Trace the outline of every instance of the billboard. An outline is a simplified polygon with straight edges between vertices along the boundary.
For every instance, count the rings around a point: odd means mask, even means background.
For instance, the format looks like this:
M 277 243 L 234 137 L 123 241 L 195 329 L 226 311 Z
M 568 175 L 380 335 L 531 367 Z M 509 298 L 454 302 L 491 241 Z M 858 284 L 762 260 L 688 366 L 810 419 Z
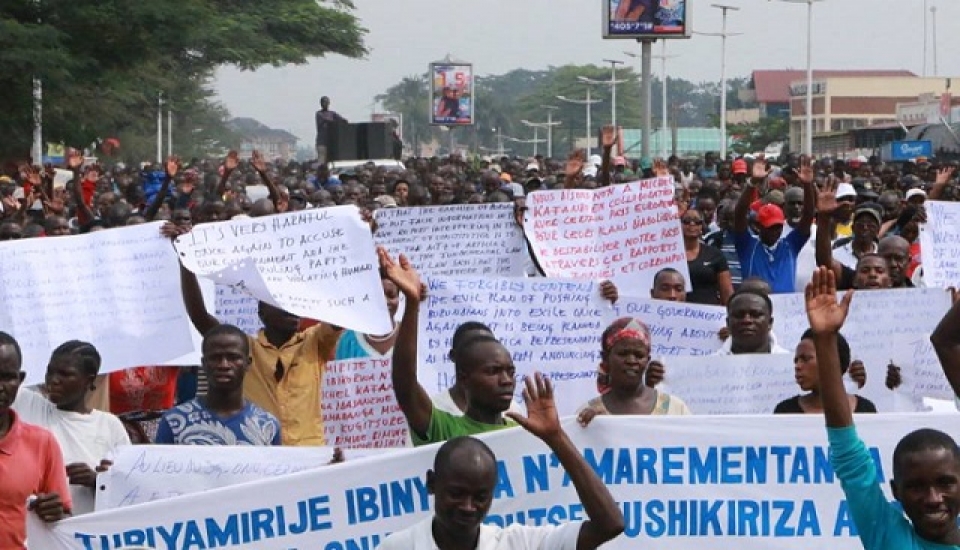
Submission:
M 907 162 L 922 157 L 928 158 L 933 156 L 933 149 L 931 141 L 895 141 L 885 144 L 881 152 L 881 159 L 886 162 Z
M 430 64 L 429 74 L 431 78 L 430 97 L 430 124 L 435 125 L 458 126 L 470 125 L 474 123 L 474 105 L 473 68 L 471 64 L 439 62 Z
M 633 39 L 690 38 L 692 30 L 689 23 L 691 0 L 601 0 L 603 15 L 603 39 Z

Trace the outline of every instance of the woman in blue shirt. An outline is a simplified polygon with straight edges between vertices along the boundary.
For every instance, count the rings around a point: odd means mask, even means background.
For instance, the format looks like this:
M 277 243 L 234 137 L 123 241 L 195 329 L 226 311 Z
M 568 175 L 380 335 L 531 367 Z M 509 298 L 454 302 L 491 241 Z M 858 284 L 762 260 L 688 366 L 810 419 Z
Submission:
M 399 306 L 399 291 L 395 284 L 388 279 L 382 277 L 382 284 L 384 295 L 386 299 L 390 316 L 393 323 L 393 329 L 389 334 L 378 336 L 365 334 L 354 331 L 346 331 L 341 337 L 336 348 L 334 360 L 340 360 L 374 358 L 387 358 L 391 356 L 396 339 L 397 331 L 396 316 Z

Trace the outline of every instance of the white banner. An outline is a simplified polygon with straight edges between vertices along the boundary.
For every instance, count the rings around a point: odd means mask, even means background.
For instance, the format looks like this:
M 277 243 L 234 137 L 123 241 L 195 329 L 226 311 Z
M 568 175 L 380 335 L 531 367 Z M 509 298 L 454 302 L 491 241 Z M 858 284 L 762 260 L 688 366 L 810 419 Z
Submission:
M 843 494 L 829 463 L 823 419 L 821 415 L 798 415 L 787 417 L 599 417 L 585 430 L 568 418 L 563 426 L 622 506 L 627 530 L 604 548 L 667 550 L 696 546 L 713 550 L 806 550 L 812 547 L 848 550 L 861 549 Z M 437 446 L 428 446 L 207 492 L 67 519 L 49 527 L 41 524 L 32 513 L 28 527 L 31 546 L 45 550 L 117 550 L 124 546 L 145 545 L 161 550 L 208 548 L 274 550 L 311 550 L 321 548 L 375 548 L 387 534 L 406 528 L 431 516 L 433 504 L 424 482 L 424 473 L 431 468 Z M 496 499 L 486 521 L 498 525 L 516 522 L 537 525 L 584 517 L 582 505 L 564 473 L 542 442 L 518 428 L 483 435 L 500 462 Z M 858 431 L 877 461 L 879 486 L 889 496 L 892 451 L 899 439 L 920 426 L 940 429 L 960 439 L 954 415 L 864 415 L 858 418 Z
M 353 359 L 327 362 L 321 402 L 326 441 L 329 446 L 345 448 L 391 448 L 408 446 L 409 437 L 407 422 L 396 400 L 391 379 L 392 359 L 388 357 Z
M 111 458 L 113 464 L 109 470 L 97 476 L 96 510 L 101 511 L 172 498 L 299 472 L 328 465 L 333 458 L 334 447 L 203 446 L 142 445 L 119 447 Z M 343 450 L 344 460 L 352 460 L 385 452 L 381 450 L 357 450 Z
M 664 268 L 671 267 L 682 273 L 689 286 L 689 277 L 678 212 L 673 200 L 674 186 L 671 177 L 638 181 L 592 190 L 553 190 L 532 192 L 527 199 L 528 212 L 524 220 L 524 229 L 539 262 L 547 276 L 594 280 L 608 279 L 614 281 L 624 295 L 648 297 L 656 273 Z
M 194 273 L 243 290 L 253 296 L 297 315 L 327 322 L 366 333 L 383 334 L 392 329 L 378 271 L 378 262 L 370 230 L 353 205 L 293 212 L 261 218 L 246 218 L 195 226 L 191 232 L 176 239 L 175 244 L 184 265 Z
M 394 258 L 400 253 L 404 253 L 422 276 L 491 276 L 516 277 L 523 276 L 527 253 L 523 235 L 514 218 L 513 203 L 487 203 L 430 207 L 378 209 L 375 213 L 378 228 L 374 238 L 378 245 L 385 246 Z
M 220 322 L 236 326 L 248 334 L 255 335 L 263 326 L 258 313 L 258 300 L 239 289 L 226 285 L 215 285 L 215 305 L 216 317 Z
M 936 201 L 926 201 L 927 222 L 921 225 L 920 236 L 923 276 L 925 284 L 929 287 L 943 288 L 960 286 L 960 203 Z
M 179 270 L 176 255 L 168 240 L 159 235 L 160 222 L 81 235 L 7 241 L 0 244 L 4 259 L 0 264 L 0 328 L 16 337 L 23 351 L 23 367 L 27 374 L 26 383 L 42 382 L 52 350 L 67 340 L 77 339 L 92 342 L 102 356 L 101 374 L 139 365 L 159 365 L 193 352 L 190 325 L 180 295 Z
M 664 383 L 658 389 L 682 399 L 695 415 L 772 414 L 778 403 L 801 392 L 796 383 L 792 354 L 749 354 L 671 358 L 666 364 Z
M 852 360 L 862 360 L 867 372 L 867 385 L 858 392 L 874 402 L 880 411 L 922 410 L 922 397 L 944 397 L 942 389 L 948 386 L 941 370 L 938 376 L 939 363 L 930 346 L 920 347 L 916 355 L 910 350 L 909 364 L 899 365 L 905 379 L 914 379 L 910 364 L 921 363 L 926 365 L 926 383 L 901 387 L 896 394 L 885 387 L 887 365 L 896 358 L 903 360 L 906 350 L 897 344 L 927 339 L 950 306 L 950 294 L 940 288 L 858 291 L 853 299 L 849 315 L 841 332 L 850 344 Z M 801 335 L 809 326 L 806 314 L 803 294 L 772 294 L 774 323 L 773 330 L 781 346 L 792 352 L 799 341 Z M 930 390 L 932 395 L 919 393 Z M 930 365 L 936 365 L 932 373 Z

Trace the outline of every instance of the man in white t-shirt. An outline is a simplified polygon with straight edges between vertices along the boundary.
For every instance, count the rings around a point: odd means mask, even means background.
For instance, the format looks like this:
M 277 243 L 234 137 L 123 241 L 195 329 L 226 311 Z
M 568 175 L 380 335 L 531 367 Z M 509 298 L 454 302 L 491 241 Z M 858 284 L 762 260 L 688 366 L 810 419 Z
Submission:
M 494 550 L 592 550 L 620 535 L 624 529 L 624 518 L 612 495 L 562 429 L 554 402 L 552 384 L 538 372 L 534 377 L 527 379 L 524 397 L 528 407 L 528 417 L 508 412 L 513 420 L 548 445 L 566 471 L 581 500 L 588 521 L 536 527 L 513 524 L 505 528 L 481 524 L 492 504 L 498 469 L 494 453 L 479 439 L 467 436 L 448 440 L 438 449 L 432 469 L 426 473 L 427 489 L 435 496 L 434 516 L 386 538 L 377 550 L 450 550 L 459 549 Z

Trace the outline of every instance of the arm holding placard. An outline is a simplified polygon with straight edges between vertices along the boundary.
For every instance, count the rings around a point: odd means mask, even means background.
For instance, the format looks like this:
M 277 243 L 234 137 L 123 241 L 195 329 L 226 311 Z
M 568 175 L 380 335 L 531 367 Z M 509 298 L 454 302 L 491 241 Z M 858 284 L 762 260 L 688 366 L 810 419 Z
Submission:
M 201 335 L 220 324 L 218 320 L 207 311 L 198 280 L 195 274 L 185 268 L 181 261 L 180 268 L 181 292 L 185 307 L 192 324 Z M 170 222 L 166 222 L 161 228 L 162 235 L 173 240 L 189 231 Z
M 428 432 L 433 412 L 433 404 L 429 395 L 417 380 L 417 355 L 419 311 L 423 296 L 420 276 L 402 253 L 395 262 L 383 247 L 378 247 L 377 251 L 381 268 L 387 276 L 398 288 L 405 298 L 406 302 L 392 357 L 392 382 L 398 404 L 407 420 L 411 431 L 422 436 Z
M 937 326 L 930 338 L 932 344 L 947 379 L 956 395 L 960 396 L 960 302 L 954 300 L 953 305 Z

